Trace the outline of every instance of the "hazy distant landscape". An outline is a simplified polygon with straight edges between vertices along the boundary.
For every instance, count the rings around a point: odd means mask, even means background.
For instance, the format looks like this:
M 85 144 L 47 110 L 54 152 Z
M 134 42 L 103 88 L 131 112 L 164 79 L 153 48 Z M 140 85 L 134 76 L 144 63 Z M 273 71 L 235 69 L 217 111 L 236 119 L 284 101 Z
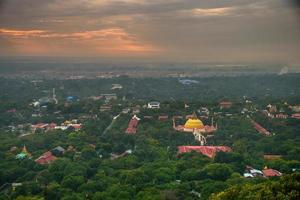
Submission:
M 264 74 L 278 74 L 280 75 L 288 73 L 300 73 L 300 68 L 296 65 L 272 64 L 222 64 L 218 63 L 214 64 L 188 63 L 158 63 L 136 62 L 127 62 L 129 61 L 120 62 L 81 61 L 77 59 L 64 61 L 60 59 L 44 60 L 25 59 L 7 60 L 2 59 L 0 62 L 0 76 L 5 77 L 41 78 L 52 79 L 58 79 L 107 78 L 123 76 L 134 77 L 202 77 L 225 76 L 253 75 Z

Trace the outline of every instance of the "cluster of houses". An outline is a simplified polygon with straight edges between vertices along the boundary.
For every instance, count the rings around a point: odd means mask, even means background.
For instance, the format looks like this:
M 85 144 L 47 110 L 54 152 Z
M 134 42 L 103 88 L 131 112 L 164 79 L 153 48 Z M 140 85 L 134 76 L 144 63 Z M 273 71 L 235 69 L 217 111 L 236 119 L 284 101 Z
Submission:
M 66 121 L 60 125 L 58 125 L 55 123 L 39 123 L 31 126 L 33 132 L 36 132 L 36 130 L 41 130 L 45 131 L 54 130 L 66 130 L 70 128 L 75 129 L 73 130 L 78 131 L 82 128 L 82 124 L 77 122 L 77 120 L 73 120 L 69 121 Z
M 112 108 L 112 104 L 110 102 L 113 100 L 117 100 L 117 95 L 114 93 L 110 93 L 112 94 L 101 94 L 100 97 L 105 99 L 104 102 L 104 104 L 100 106 L 100 112 L 110 111 Z
M 243 176 L 246 178 L 264 177 L 272 177 L 281 176 L 282 174 L 282 173 L 274 169 L 270 169 L 266 167 L 262 170 L 258 170 L 253 168 L 254 167 L 248 166 L 247 165 L 244 173 Z
M 298 106 L 289 106 L 289 107 L 292 111 L 297 112 L 290 115 L 284 113 L 284 110 L 280 109 L 279 112 L 277 108 L 275 105 L 268 104 L 270 105 L 267 105 L 266 109 L 262 111 L 266 116 L 270 118 L 285 119 L 289 118 L 300 119 L 300 110 L 298 110 Z
M 66 152 L 74 152 L 79 153 L 81 152 L 76 152 L 76 149 L 72 146 L 70 146 L 66 149 L 60 146 L 58 146 L 54 148 L 53 149 L 46 152 L 41 155 L 36 159 L 34 161 L 38 164 L 42 165 L 49 164 L 56 160 L 57 158 L 57 157 L 61 156 Z M 32 159 L 32 155 L 27 149 L 25 145 L 24 146 L 21 152 L 16 155 L 15 158 L 18 160 L 28 159 Z M 13 152 L 17 151 L 19 149 L 16 147 L 12 147 L 10 151 Z M 95 148 L 95 146 L 92 147 Z M 91 143 L 90 145 L 92 145 Z

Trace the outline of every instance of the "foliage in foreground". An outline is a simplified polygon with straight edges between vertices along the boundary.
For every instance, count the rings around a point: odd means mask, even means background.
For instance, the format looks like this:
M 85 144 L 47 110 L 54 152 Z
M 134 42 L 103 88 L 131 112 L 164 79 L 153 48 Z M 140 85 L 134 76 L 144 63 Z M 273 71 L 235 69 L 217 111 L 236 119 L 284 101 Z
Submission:
M 284 176 L 278 180 L 271 180 L 258 184 L 253 184 L 237 185 L 217 194 L 212 195 L 211 200 L 229 200 L 233 199 L 238 200 L 258 199 L 263 200 L 277 199 L 278 200 L 295 200 L 300 199 L 300 172 L 295 174 L 289 175 Z

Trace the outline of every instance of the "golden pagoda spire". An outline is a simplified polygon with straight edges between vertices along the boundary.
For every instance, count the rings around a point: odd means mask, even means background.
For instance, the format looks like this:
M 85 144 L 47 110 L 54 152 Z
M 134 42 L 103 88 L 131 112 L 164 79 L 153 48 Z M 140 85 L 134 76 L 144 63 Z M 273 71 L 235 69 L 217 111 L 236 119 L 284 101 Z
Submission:
M 192 117 L 192 119 L 198 119 L 198 118 L 195 111 L 194 110 Z
M 28 157 L 31 157 L 31 155 L 28 151 L 25 145 L 24 144 L 22 151 L 22 153 L 26 154 Z

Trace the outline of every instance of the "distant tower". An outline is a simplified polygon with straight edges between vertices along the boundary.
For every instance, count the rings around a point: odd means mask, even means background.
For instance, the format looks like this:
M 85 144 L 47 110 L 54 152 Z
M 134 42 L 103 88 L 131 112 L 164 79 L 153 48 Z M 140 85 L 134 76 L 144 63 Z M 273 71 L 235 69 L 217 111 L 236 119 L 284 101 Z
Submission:
M 55 102 L 56 105 L 58 102 L 57 98 L 56 100 L 56 95 L 55 88 L 53 88 L 52 93 L 52 97 Z

